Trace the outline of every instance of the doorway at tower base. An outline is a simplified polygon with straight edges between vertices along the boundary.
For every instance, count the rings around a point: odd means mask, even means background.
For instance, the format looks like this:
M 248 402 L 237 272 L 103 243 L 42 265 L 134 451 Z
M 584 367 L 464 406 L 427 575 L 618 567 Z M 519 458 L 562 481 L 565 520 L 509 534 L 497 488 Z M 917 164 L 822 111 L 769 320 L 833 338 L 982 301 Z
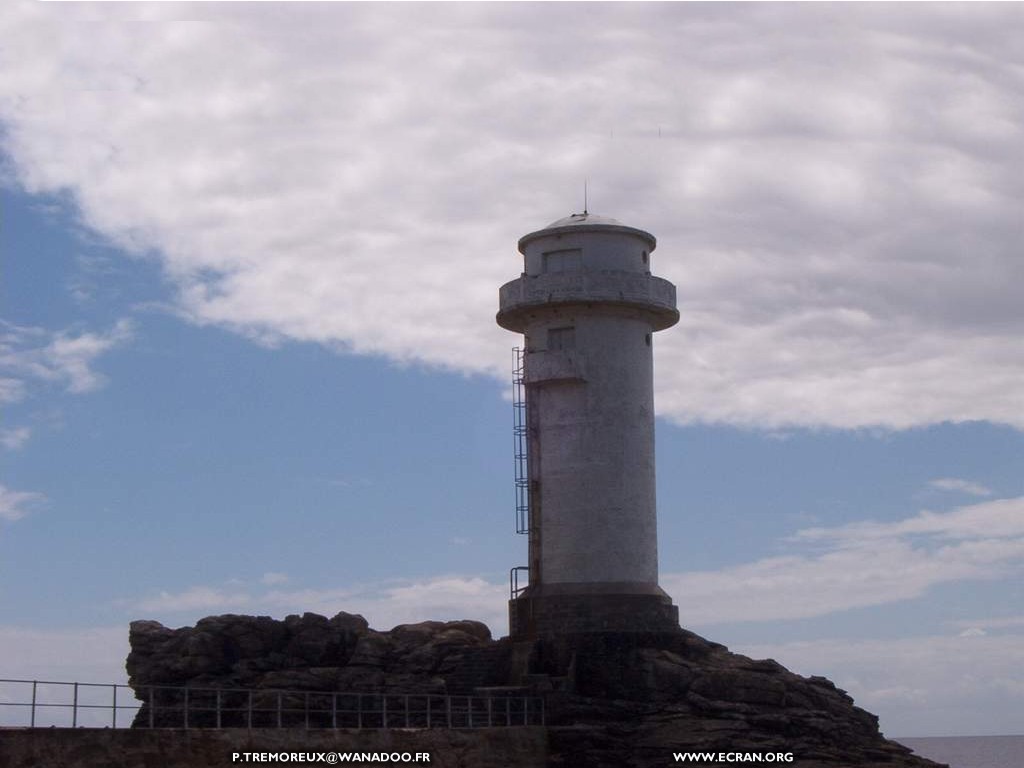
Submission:
M 509 601 L 509 631 L 513 640 L 530 639 L 538 636 L 596 632 L 679 632 L 678 610 L 667 593 L 655 585 L 621 585 L 605 584 L 544 585 L 539 589 L 530 586 L 518 597 Z

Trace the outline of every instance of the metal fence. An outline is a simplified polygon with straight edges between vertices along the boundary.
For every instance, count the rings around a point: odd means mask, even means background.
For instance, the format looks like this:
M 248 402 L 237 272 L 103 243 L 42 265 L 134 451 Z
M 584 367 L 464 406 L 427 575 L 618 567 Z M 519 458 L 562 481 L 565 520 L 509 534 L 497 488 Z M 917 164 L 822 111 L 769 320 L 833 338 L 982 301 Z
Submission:
M 464 728 L 544 725 L 544 698 L 500 691 L 490 695 L 460 696 L 419 693 L 362 693 L 168 686 L 145 686 L 134 689 L 126 685 L 32 680 L 0 679 L 0 725 L 9 727 L 204 728 Z

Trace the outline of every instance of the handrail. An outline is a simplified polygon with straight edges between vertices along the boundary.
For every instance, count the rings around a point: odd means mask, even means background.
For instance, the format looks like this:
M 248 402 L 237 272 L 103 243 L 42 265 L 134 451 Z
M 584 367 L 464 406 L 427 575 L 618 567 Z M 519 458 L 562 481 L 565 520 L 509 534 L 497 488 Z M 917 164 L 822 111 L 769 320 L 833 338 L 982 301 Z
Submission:
M 529 566 L 516 566 L 510 569 L 510 599 L 515 600 L 528 588 Z M 527 578 L 527 584 L 520 586 L 520 578 L 524 573 Z
M 351 728 L 355 729 L 392 728 L 464 728 L 544 725 L 544 698 L 512 690 L 491 692 L 487 695 L 458 695 L 423 693 L 322 691 L 160 685 L 132 687 L 128 685 L 0 678 L 0 726 L 33 728 L 48 727 L 225 729 L 229 728 Z M 7 722 L 10 710 L 28 713 L 23 722 Z M 11 686 L 21 686 L 23 701 L 8 693 Z M 133 722 L 119 721 L 119 713 L 133 711 Z M 119 700 L 131 703 L 119 703 L 118 689 L 127 689 L 131 694 Z M 110 692 L 110 698 L 102 702 L 92 694 Z M 64 700 L 53 700 L 56 692 L 64 692 Z

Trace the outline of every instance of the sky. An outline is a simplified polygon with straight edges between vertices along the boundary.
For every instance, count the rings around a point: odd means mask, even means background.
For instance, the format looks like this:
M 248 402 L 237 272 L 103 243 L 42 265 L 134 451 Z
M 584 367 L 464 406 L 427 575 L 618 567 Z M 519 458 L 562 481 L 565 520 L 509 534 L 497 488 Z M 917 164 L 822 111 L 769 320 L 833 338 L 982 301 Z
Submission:
M 1024 715 L 1024 219 L 1024 8 L 1019 4 L 555 4 L 15 3 L 0 10 L 0 677 L 123 683 L 129 621 L 146 618 L 181 627 L 213 613 L 362 613 L 376 629 L 427 619 L 474 618 L 505 634 L 509 568 L 526 562 L 525 537 L 515 536 L 510 368 L 517 336 L 496 327 L 497 287 L 522 272 L 516 239 L 582 207 L 585 181 L 591 210 L 656 234 L 652 271 L 677 284 L 681 323 L 655 337 L 660 576 L 686 627 L 733 650 L 834 679 L 893 736 L 1020 733 Z

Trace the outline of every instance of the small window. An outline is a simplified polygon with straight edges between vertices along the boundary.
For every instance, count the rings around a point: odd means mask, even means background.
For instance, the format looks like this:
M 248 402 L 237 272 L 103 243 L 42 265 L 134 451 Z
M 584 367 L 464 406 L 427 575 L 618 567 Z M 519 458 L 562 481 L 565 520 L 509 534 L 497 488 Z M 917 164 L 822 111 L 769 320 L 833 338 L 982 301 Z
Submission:
M 650 347 L 652 343 L 652 337 L 650 333 L 649 333 L 645 335 L 645 342 L 646 346 Z
M 642 262 L 644 265 L 648 265 L 649 260 L 648 255 L 648 251 L 644 250 L 641 255 L 642 255 Z
M 543 253 L 544 271 L 548 273 L 556 273 L 577 272 L 581 270 L 582 266 L 582 253 L 581 249 L 565 249 L 553 251 Z
M 575 327 L 550 328 L 547 333 L 547 349 L 550 351 L 561 351 L 570 350 L 575 348 Z

